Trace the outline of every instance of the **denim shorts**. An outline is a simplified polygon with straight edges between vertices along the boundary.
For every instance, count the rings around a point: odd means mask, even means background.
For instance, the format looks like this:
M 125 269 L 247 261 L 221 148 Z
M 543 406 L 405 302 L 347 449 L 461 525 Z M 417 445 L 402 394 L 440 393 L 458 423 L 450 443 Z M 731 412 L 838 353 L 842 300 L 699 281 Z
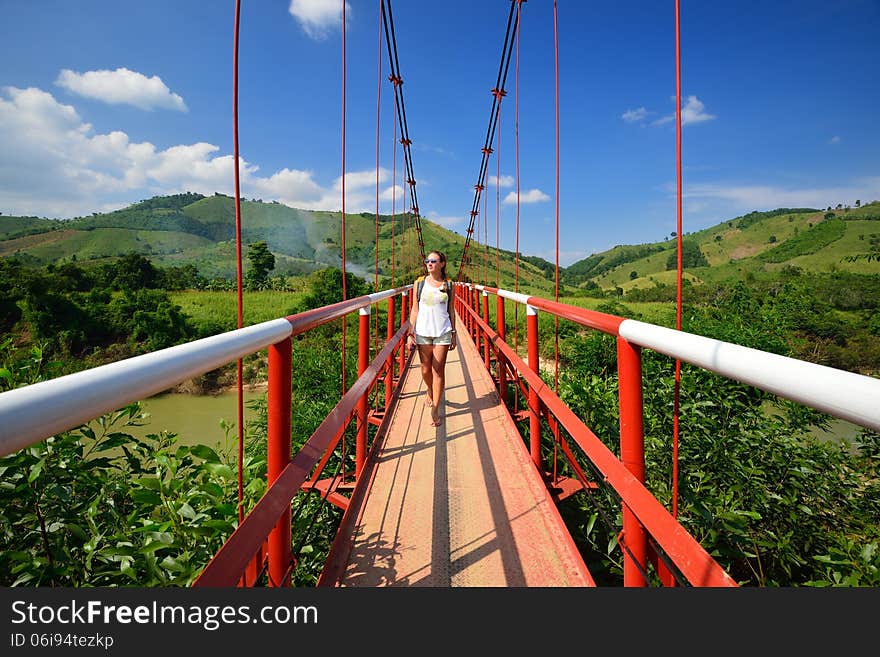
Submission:
M 448 331 L 437 337 L 432 337 L 415 334 L 415 341 L 417 345 L 451 345 L 452 341 L 452 331 Z

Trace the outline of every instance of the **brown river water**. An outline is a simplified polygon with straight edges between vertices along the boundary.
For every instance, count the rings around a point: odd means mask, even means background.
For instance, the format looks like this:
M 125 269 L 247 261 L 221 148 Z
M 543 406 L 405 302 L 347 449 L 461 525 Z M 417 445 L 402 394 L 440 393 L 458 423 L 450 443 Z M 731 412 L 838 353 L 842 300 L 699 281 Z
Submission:
M 238 392 L 234 390 L 214 395 L 198 395 L 182 393 L 164 393 L 147 399 L 142 402 L 143 410 L 151 415 L 149 423 L 139 427 L 128 427 L 124 431 L 138 437 L 143 437 L 151 433 L 158 433 L 164 429 L 177 434 L 179 443 L 184 444 L 202 444 L 214 447 L 225 448 L 237 442 Z M 243 394 L 244 408 L 244 422 L 246 427 L 248 421 L 255 418 L 256 413 L 248 407 L 248 401 L 265 398 L 266 390 L 245 390 Z M 232 427 L 227 433 L 220 424 L 223 420 Z

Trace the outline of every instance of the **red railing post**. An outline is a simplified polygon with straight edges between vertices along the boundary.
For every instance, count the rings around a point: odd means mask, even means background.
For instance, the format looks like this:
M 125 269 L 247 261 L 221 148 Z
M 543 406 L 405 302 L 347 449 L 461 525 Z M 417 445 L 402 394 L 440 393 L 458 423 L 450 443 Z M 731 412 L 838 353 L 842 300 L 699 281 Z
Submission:
M 540 403 L 537 391 L 534 386 L 530 386 L 528 399 L 530 431 L 530 450 L 532 459 L 539 471 L 543 475 L 543 468 L 540 445 L 541 432 L 540 423 Z M 540 369 L 538 339 L 538 324 L 537 309 L 527 304 L 527 324 L 528 358 L 529 368 L 540 376 Z
M 618 336 L 617 341 L 620 429 L 620 448 L 621 460 L 627 469 L 641 482 L 645 483 L 645 464 L 644 447 L 641 348 Z M 622 508 L 623 528 L 623 540 L 627 549 L 623 550 L 624 566 L 623 571 L 625 587 L 643 587 L 648 585 L 643 573 L 646 569 L 647 561 L 647 540 L 645 530 L 625 504 Z
M 490 355 L 488 334 L 483 330 L 483 341 L 484 361 L 484 365 L 488 371 L 490 367 Z M 483 319 L 488 327 L 489 319 L 488 291 L 482 290 L 482 301 Z
M 411 304 L 409 302 L 407 291 L 402 291 L 402 298 L 401 314 L 400 325 L 401 327 L 408 321 L 411 308 Z M 407 349 L 406 348 L 407 342 L 405 341 L 400 345 L 399 358 L 399 367 L 398 376 L 402 378 L 405 367 L 406 353 Z M 410 331 L 414 333 L 414 327 L 410 327 Z M 414 299 L 415 295 L 415 291 L 412 296 Z
M 472 285 L 470 292 L 470 306 L 472 310 L 477 313 L 479 312 L 478 294 L 480 292 Z M 473 315 L 470 315 L 471 327 L 471 335 L 475 345 L 479 346 L 479 330 L 476 319 Z
M 292 358 L 292 339 L 288 338 L 268 347 L 267 433 L 267 485 L 271 486 L 291 460 Z M 289 504 L 287 509 L 283 512 L 268 538 L 269 586 L 276 587 L 289 585 L 289 578 L 286 574 L 291 563 L 291 512 Z
M 508 402 L 508 396 L 506 374 L 506 360 L 504 355 L 500 349 L 497 350 L 497 368 L 499 392 L 502 401 L 506 406 Z M 497 295 L 496 328 L 500 341 L 506 341 L 505 314 L 504 299 L 501 295 Z
M 389 411 L 391 400 L 391 394 L 393 378 L 393 371 L 394 361 L 393 352 L 390 353 L 386 362 L 385 385 L 385 413 Z M 387 328 L 386 335 L 386 342 L 392 340 L 394 333 L 395 305 L 394 296 L 389 296 L 388 301 Z
M 367 434 L 367 414 L 369 386 L 357 402 L 357 431 L 355 461 L 355 480 L 357 481 L 364 467 L 366 456 Z M 368 305 L 359 309 L 358 373 L 359 377 L 363 375 L 369 364 L 370 311 L 372 307 Z

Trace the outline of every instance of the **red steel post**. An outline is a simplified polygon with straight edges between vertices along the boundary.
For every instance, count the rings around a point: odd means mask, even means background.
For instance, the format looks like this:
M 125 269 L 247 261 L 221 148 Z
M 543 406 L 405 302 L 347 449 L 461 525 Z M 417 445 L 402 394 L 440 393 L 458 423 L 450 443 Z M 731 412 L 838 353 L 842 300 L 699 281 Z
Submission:
M 540 401 L 535 386 L 530 386 L 528 398 L 530 430 L 530 450 L 532 459 L 539 471 L 543 475 L 543 469 L 540 445 L 541 432 L 540 423 Z M 527 324 L 528 360 L 529 368 L 540 376 L 540 368 L 538 342 L 538 324 L 537 309 L 527 304 Z
M 367 439 L 367 413 L 369 386 L 357 402 L 357 431 L 355 461 L 355 479 L 358 480 L 365 464 Z M 369 364 L 370 313 L 371 306 L 368 305 L 359 309 L 359 333 L 358 356 L 358 377 L 362 376 Z
M 641 348 L 618 336 L 617 343 L 619 389 L 620 447 L 621 460 L 627 469 L 641 482 L 645 483 L 645 462 L 644 447 Z M 644 529 L 626 505 L 622 506 L 623 529 L 623 540 L 628 550 L 623 551 L 624 563 L 623 574 L 625 587 L 646 587 L 647 582 L 643 574 L 647 563 L 647 537 Z
M 392 351 L 389 355 L 386 362 L 385 383 L 385 412 L 387 413 L 390 407 L 393 375 L 394 360 Z M 388 301 L 387 328 L 386 333 L 386 342 L 392 340 L 394 333 L 395 305 L 394 296 L 389 296 Z
M 267 485 L 271 486 L 291 460 L 292 356 L 292 341 L 290 337 L 268 347 L 267 433 Z M 289 504 L 270 533 L 268 540 L 269 586 L 276 587 L 289 585 L 289 578 L 285 575 L 291 562 L 291 512 Z
M 506 358 L 499 348 L 497 355 L 497 368 L 499 392 L 502 402 L 506 405 L 508 401 L 508 396 L 506 374 Z M 496 328 L 500 341 L 504 342 L 506 333 L 505 322 L 505 318 L 504 297 L 497 295 Z
M 489 339 L 488 334 L 484 332 L 483 337 L 484 365 L 488 371 L 490 367 L 490 360 Z M 488 291 L 482 290 L 482 301 L 483 319 L 487 326 L 489 321 Z
M 407 291 L 403 291 L 402 294 L 401 315 L 400 324 L 401 328 L 409 319 L 409 315 L 411 308 Z M 399 357 L 399 367 L 398 376 L 402 378 L 405 367 L 405 365 L 407 346 L 407 342 L 404 340 L 400 346 Z M 410 331 L 414 333 L 414 327 L 410 327 Z M 412 296 L 415 297 L 415 291 Z
M 478 313 L 479 311 L 479 305 L 478 298 L 479 291 L 474 287 L 472 286 L 470 296 L 470 305 L 472 310 Z M 471 314 L 471 335 L 473 340 L 476 345 L 479 345 L 479 329 L 475 317 Z

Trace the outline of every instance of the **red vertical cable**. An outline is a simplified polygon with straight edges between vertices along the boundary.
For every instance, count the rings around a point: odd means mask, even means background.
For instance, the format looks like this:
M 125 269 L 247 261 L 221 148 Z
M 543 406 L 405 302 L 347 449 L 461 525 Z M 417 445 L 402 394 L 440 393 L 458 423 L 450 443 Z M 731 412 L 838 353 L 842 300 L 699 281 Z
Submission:
M 556 199 L 555 208 L 556 237 L 555 252 L 556 257 L 555 278 L 555 301 L 559 301 L 559 72 L 557 2 L 554 0 L 553 7 L 554 31 L 555 81 L 555 150 L 556 188 L 555 195 Z M 559 351 L 558 316 L 554 315 L 555 329 L 555 365 L 554 388 L 558 394 L 559 370 Z
M 376 204 L 375 227 L 375 248 L 374 283 L 374 292 L 378 292 L 379 288 L 379 226 L 380 204 L 380 136 L 381 96 L 382 68 L 382 14 L 381 9 L 383 0 L 380 0 L 378 28 L 377 61 L 377 103 L 376 126 Z M 378 306 L 375 315 L 375 351 L 379 352 L 379 315 Z
M 500 288 L 500 190 L 501 180 L 500 176 L 501 164 L 501 105 L 499 96 L 499 104 L 497 116 L 498 126 L 498 143 L 496 151 L 496 247 L 496 288 Z M 496 318 L 500 322 L 502 318 Z
M 482 277 L 481 281 L 484 285 L 488 282 L 487 275 L 487 264 L 488 244 L 488 240 L 485 236 L 487 233 L 488 217 L 487 213 L 488 203 L 488 195 L 483 195 L 483 204 L 482 223 L 484 234 L 484 256 L 482 260 Z
M 488 228 L 488 216 L 487 212 L 488 204 L 488 193 L 484 199 L 483 228 L 484 226 L 484 255 L 483 262 L 484 268 L 483 281 L 484 285 L 488 283 L 488 274 L 490 270 L 489 263 L 489 251 Z
M 345 236 L 346 232 L 345 211 L 345 163 L 346 141 L 346 0 L 342 0 L 342 87 L 341 134 L 342 138 L 341 151 L 342 178 L 341 185 L 342 200 L 341 229 L 342 297 L 343 301 L 347 298 L 346 281 L 346 251 Z M 346 391 L 346 317 L 342 317 L 342 371 L 341 386 L 343 396 Z
M 677 165 L 677 291 L 676 314 L 676 329 L 682 329 L 682 200 L 681 99 L 680 33 L 680 0 L 675 0 L 676 74 L 676 143 Z M 673 429 L 673 458 L 672 511 L 673 517 L 677 517 L 678 497 L 678 467 L 679 421 L 681 360 L 676 358 L 675 371 Z
M 393 153 L 392 176 L 392 208 L 391 219 L 392 223 L 391 238 L 391 252 L 390 256 L 392 287 L 395 287 L 395 223 L 396 201 L 396 174 L 397 130 L 397 123 L 395 120 L 393 135 Z M 395 105 L 397 105 L 397 99 L 395 93 Z
M 233 84 L 233 126 L 235 217 L 237 279 L 237 328 L 243 328 L 242 256 L 241 233 L 241 215 L 239 169 L 238 112 L 238 62 L 240 11 L 240 0 L 236 0 L 234 27 Z M 244 442 L 243 433 L 243 360 L 238 358 L 237 365 L 238 412 L 238 502 L 239 522 L 243 521 L 243 446 Z
M 522 0 L 517 0 L 516 37 L 516 63 L 515 80 L 516 88 L 515 111 L 515 157 L 516 179 L 516 196 L 517 200 L 516 217 L 515 252 L 515 291 L 519 293 L 519 280 L 518 276 L 519 264 L 519 232 L 520 210 L 520 187 L 519 132 L 519 65 L 520 43 L 520 20 Z M 518 350 L 518 304 L 514 305 L 515 312 L 514 333 L 515 351 Z
M 406 236 L 407 224 L 406 220 L 407 206 L 407 187 L 404 187 L 404 193 L 402 203 L 401 232 L 401 242 L 400 251 L 402 276 L 406 276 L 407 271 L 406 254 Z M 405 177 L 404 183 L 409 186 L 409 180 Z M 404 158 L 406 161 L 406 146 L 404 146 Z

